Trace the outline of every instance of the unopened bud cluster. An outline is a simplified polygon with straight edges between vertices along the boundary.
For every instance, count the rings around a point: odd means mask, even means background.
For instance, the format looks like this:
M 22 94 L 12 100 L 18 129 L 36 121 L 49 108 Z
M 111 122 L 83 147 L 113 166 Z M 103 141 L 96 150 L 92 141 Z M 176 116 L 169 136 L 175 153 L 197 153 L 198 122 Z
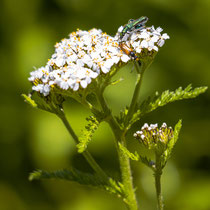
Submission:
M 167 144 L 173 137 L 173 130 L 171 127 L 167 127 L 166 123 L 163 123 L 161 127 L 159 128 L 158 129 L 158 124 L 152 124 L 148 125 L 146 122 L 141 129 L 141 130 L 134 133 L 134 137 L 140 141 L 140 143 L 141 143 L 149 149 L 167 148 Z

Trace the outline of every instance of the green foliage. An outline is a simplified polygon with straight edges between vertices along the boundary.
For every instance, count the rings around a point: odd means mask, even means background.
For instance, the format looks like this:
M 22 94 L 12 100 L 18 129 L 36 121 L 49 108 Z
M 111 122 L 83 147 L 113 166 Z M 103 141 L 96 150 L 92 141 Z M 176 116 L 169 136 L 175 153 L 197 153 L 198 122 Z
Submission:
M 25 95 L 27 94 L 21 94 L 21 96 L 26 100 L 23 100 L 34 108 L 37 108 L 37 105 L 35 101 L 30 98 L 32 97 Z
M 121 182 L 116 182 L 114 179 L 110 178 L 109 177 L 108 185 L 104 185 L 106 191 L 107 191 L 112 194 L 115 194 L 119 197 L 125 197 L 124 186 Z
M 140 158 L 137 152 L 135 152 L 135 154 L 131 152 L 119 142 L 118 144 L 121 151 L 128 157 L 132 160 L 139 161 Z
M 179 120 L 177 124 L 175 126 L 174 131 L 174 135 L 172 139 L 168 142 L 167 147 L 167 148 L 161 156 L 161 161 L 162 169 L 166 164 L 167 162 L 170 157 L 174 147 L 178 139 L 179 135 L 182 125 L 182 120 Z
M 84 130 L 82 130 L 82 134 L 79 138 L 79 143 L 77 144 L 78 152 L 80 153 L 84 152 L 87 147 L 88 144 L 91 140 L 94 133 L 97 129 L 100 123 L 99 122 L 96 118 L 97 117 L 91 116 L 85 119 L 88 121 L 87 127 L 86 125 Z
M 135 153 L 130 152 L 129 150 L 120 143 L 118 143 L 119 145 L 120 150 L 128 157 L 132 160 L 136 161 L 140 161 L 147 166 L 153 169 L 153 165 L 154 165 L 153 161 L 146 157 L 147 156 L 143 156 L 139 155 L 135 150 Z
M 82 185 L 85 185 L 99 188 L 107 191 L 110 193 L 115 194 L 120 197 L 125 195 L 124 194 L 123 185 L 119 182 L 117 182 L 114 180 L 110 178 L 106 180 L 102 179 L 102 178 L 95 174 L 85 173 L 75 169 L 70 169 L 72 170 L 63 169 L 65 170 L 59 170 L 52 172 L 51 172 L 40 170 L 35 171 L 30 174 L 29 179 L 30 181 L 42 179 L 55 179 L 66 180 L 76 182 Z
M 106 184 L 103 180 L 100 179 L 97 175 L 93 175 L 88 173 L 85 173 L 75 169 L 68 170 L 64 169 L 65 170 L 58 170 L 53 172 L 49 172 L 41 170 L 39 170 L 35 171 L 30 174 L 29 179 L 30 181 L 40 179 L 60 179 L 64 180 L 73 181 L 83 185 L 100 186 Z
M 122 110 L 120 110 L 119 116 L 116 116 L 115 118 L 117 121 L 120 127 L 123 128 L 124 126 L 124 120 L 125 120 L 128 113 L 128 107 L 127 106 Z
M 58 113 L 61 111 L 63 102 L 64 102 L 64 97 L 59 94 L 52 93 L 49 95 L 45 97 L 42 95 L 36 92 L 32 92 L 34 93 L 29 95 L 22 94 L 22 96 L 25 100 L 25 102 L 32 106 L 34 108 L 38 108 L 42 110 L 57 114 Z
M 165 106 L 166 104 L 174 102 L 180 100 L 186 99 L 190 99 L 194 98 L 203 93 L 207 90 L 208 87 L 200 87 L 193 89 L 192 88 L 191 84 L 184 89 L 181 88 L 183 87 L 180 87 L 174 91 L 170 91 L 168 90 L 164 91 L 160 96 L 158 92 L 156 92 L 152 97 L 148 97 L 140 106 L 136 113 L 133 116 L 130 122 L 130 126 L 141 118 L 141 116 L 145 115 L 145 114 L 150 112 L 158 108 L 158 107 Z

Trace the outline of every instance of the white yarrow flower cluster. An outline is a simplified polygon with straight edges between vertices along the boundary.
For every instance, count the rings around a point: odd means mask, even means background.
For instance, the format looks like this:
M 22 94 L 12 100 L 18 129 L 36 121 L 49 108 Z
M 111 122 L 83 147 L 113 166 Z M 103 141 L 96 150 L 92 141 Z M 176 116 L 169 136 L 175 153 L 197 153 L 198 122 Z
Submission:
M 104 33 L 103 34 L 101 30 L 93 29 L 89 31 L 85 31 L 79 30 L 70 34 L 68 38 L 63 40 L 55 45 L 55 52 L 49 60 L 46 66 L 38 69 L 30 73 L 29 81 L 33 82 L 34 85 L 32 89 L 41 93 L 46 96 L 50 93 L 51 87 L 56 86 L 60 88 L 66 90 L 71 89 L 76 92 L 80 87 L 85 88 L 90 84 L 92 80 L 99 76 L 102 72 L 105 74 L 109 72 L 113 65 L 118 64 L 120 61 L 126 63 L 130 60 L 130 57 L 123 53 L 121 49 L 118 47 L 118 43 L 116 39 Z
M 100 30 L 93 29 L 89 31 L 78 30 L 69 35 L 69 38 L 65 38 L 55 45 L 55 52 L 48 61 L 46 66 L 42 67 L 31 72 L 29 79 L 33 84 L 32 90 L 36 91 L 46 96 L 48 95 L 53 87 L 57 87 L 64 90 L 70 90 L 77 91 L 81 88 L 85 88 L 90 84 L 92 80 L 96 78 L 101 74 L 107 74 L 115 64 L 116 66 L 121 62 L 126 63 L 132 59 L 119 47 L 120 38 L 118 32 L 115 37 L 110 36 Z M 170 37 L 166 34 L 161 35 L 162 29 L 157 27 L 156 31 L 153 26 L 139 31 L 135 31 L 126 35 L 127 39 L 126 44 L 131 47 L 139 55 L 144 47 L 150 51 L 154 50 L 158 52 L 158 47 L 162 47 L 165 41 Z M 122 26 L 118 30 L 119 33 L 123 28 Z
M 167 33 L 162 34 L 160 33 L 164 30 L 163 29 L 159 27 L 156 30 L 153 25 L 152 27 L 147 27 L 140 30 L 137 30 L 130 34 L 125 35 L 126 39 L 125 41 L 128 46 L 132 48 L 138 54 L 140 54 L 141 53 L 143 49 L 147 49 L 148 51 L 152 51 L 152 50 L 156 51 L 160 50 L 158 49 L 163 46 L 166 40 L 170 38 L 167 34 Z M 119 34 L 121 32 L 123 28 L 121 27 L 120 26 L 118 30 Z

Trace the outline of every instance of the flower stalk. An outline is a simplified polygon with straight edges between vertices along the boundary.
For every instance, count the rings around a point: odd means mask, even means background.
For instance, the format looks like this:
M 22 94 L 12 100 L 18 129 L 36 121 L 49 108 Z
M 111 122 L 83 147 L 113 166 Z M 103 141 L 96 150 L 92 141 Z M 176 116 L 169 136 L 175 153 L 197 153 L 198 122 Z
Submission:
M 161 189 L 161 181 L 162 169 L 161 164 L 160 155 L 156 153 L 155 162 L 155 164 L 156 162 L 155 167 L 156 165 L 154 174 L 155 178 L 155 186 L 156 190 L 157 204 L 157 209 L 159 210 L 163 210 L 164 208 L 163 199 Z
M 119 142 L 124 146 L 126 147 L 126 144 L 125 133 L 122 131 L 112 115 L 107 105 L 102 92 L 97 92 L 97 97 L 102 109 L 105 113 L 109 113 L 109 114 L 106 119 L 115 137 L 115 144 L 118 155 L 121 173 L 122 182 L 124 186 L 124 190 L 125 196 L 124 201 L 126 204 L 129 210 L 138 210 L 138 206 L 134 188 L 133 185 L 133 179 L 131 170 L 129 157 L 127 156 L 120 150 L 118 142 Z
M 107 180 L 108 180 L 108 177 L 103 170 L 96 162 L 92 156 L 88 151 L 89 150 L 85 150 L 82 154 L 86 160 L 92 168 L 102 179 Z M 62 111 L 57 114 L 57 115 L 62 121 L 69 133 L 74 140 L 77 145 L 79 142 L 78 138 L 71 126 L 66 117 L 63 111 Z
M 120 166 L 122 177 L 122 182 L 124 185 L 126 197 L 125 199 L 125 203 L 127 204 L 129 210 L 138 210 L 138 206 L 137 199 L 135 194 L 135 190 L 133 186 L 133 178 L 131 170 L 130 161 L 129 157 L 121 150 L 118 147 L 118 154 L 119 158 Z M 125 148 L 126 146 L 126 140 L 124 134 L 121 137 L 120 142 Z

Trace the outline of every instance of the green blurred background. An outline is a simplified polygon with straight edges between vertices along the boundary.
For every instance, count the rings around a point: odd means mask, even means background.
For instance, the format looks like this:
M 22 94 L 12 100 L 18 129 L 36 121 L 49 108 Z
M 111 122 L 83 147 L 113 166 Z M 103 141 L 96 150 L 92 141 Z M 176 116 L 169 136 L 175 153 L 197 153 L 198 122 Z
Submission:
M 85 171 L 89 171 L 85 160 L 77 153 L 73 142 L 59 119 L 54 115 L 33 109 L 24 103 L 20 95 L 30 91 L 30 85 L 27 79 L 34 66 L 39 67 L 45 64 L 50 57 L 54 50 L 54 44 L 78 28 L 85 30 L 95 27 L 101 29 L 111 35 L 115 34 L 119 26 L 125 23 L 131 18 L 137 18 L 143 15 L 150 17 L 147 25 L 161 26 L 171 36 L 158 54 L 153 64 L 145 74 L 145 78 L 143 82 L 142 98 L 156 90 L 161 91 L 168 89 L 173 90 L 180 86 L 186 87 L 190 82 L 195 86 L 210 85 L 210 55 L 209 51 L 210 41 L 210 0 L 129 0 L 107 0 L 103 1 L 89 0 L 0 0 L 0 54 L 2 75 L 0 81 L 1 100 L 0 114 L 1 118 L 0 129 L 0 210 L 104 210 L 125 209 L 124 205 L 121 200 L 105 192 L 71 183 L 60 181 L 40 181 L 28 182 L 28 174 L 35 169 L 55 170 L 68 167 L 72 165 Z M 174 153 L 164 172 L 163 179 L 163 192 L 165 199 L 166 210 L 210 210 L 210 140 L 209 136 L 210 122 L 210 94 L 208 90 L 206 93 L 193 100 L 177 102 L 154 112 L 143 118 L 141 122 L 136 123 L 130 134 L 142 126 L 144 122 L 160 124 L 165 121 L 172 126 L 181 118 L 183 119 L 183 126 L 180 138 L 175 148 Z M 117 177 L 118 164 L 110 130 L 106 124 L 102 124 L 89 146 L 91 152 L 105 170 L 113 176 Z M 132 163 L 134 171 L 134 182 L 138 186 L 137 193 L 141 209 L 152 210 L 156 208 L 152 172 L 141 164 Z M 115 113 L 129 103 L 136 75 L 130 71 L 131 65 L 121 71 L 121 75 L 126 79 L 117 86 L 108 88 L 106 92 L 107 101 L 113 108 Z M 70 100 L 65 103 L 69 120 L 78 134 L 85 123 L 85 119 L 90 113 L 74 101 Z M 131 145 L 130 141 L 135 141 L 130 137 L 129 142 L 130 151 L 140 146 L 136 143 Z M 145 152 L 140 147 L 139 151 Z

